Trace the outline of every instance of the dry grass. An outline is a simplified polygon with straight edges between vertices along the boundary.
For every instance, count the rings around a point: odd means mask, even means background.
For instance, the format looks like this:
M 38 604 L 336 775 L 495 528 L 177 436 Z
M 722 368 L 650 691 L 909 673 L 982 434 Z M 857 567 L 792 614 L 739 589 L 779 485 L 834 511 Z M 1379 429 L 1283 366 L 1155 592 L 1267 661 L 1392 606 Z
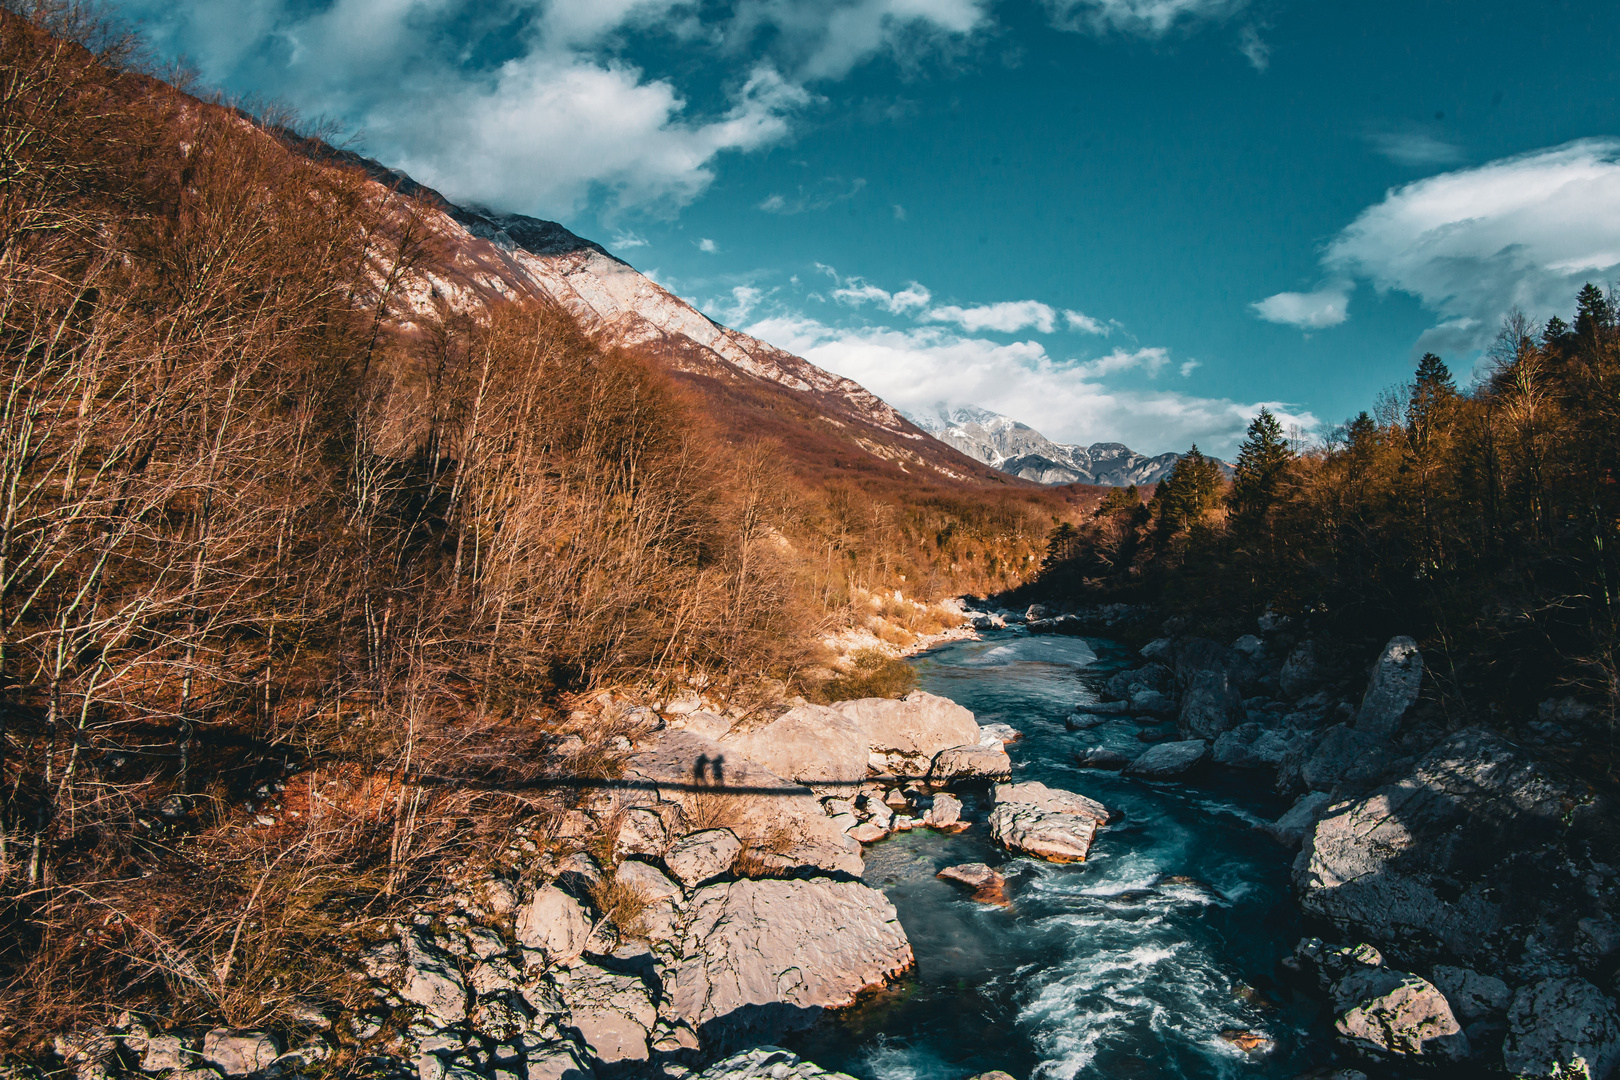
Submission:
M 902 659 L 891 657 L 875 649 L 857 651 L 852 658 L 852 666 L 849 672 L 836 675 L 816 686 L 808 697 L 815 702 L 824 703 L 870 697 L 900 698 L 916 688 L 917 678 L 914 669 Z
M 598 912 L 623 938 L 646 940 L 647 930 L 643 917 L 650 904 L 648 895 L 641 889 L 610 877 L 591 887 L 591 898 Z

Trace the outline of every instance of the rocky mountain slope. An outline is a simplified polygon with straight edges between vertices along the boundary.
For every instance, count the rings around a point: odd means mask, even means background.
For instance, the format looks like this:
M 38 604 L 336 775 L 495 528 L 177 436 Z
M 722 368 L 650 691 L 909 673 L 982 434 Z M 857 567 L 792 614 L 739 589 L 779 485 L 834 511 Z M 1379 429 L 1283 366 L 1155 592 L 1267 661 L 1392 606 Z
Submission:
M 1093 443 L 1090 447 L 1055 443 L 1031 427 L 1007 417 L 973 406 L 950 409 L 942 405 L 935 412 L 905 415 L 919 427 L 971 457 L 1011 475 L 1048 485 L 1082 483 L 1106 486 L 1153 485 L 1168 475 L 1181 456 L 1172 452 L 1148 458 L 1119 443 Z
M 338 160 L 364 167 L 377 182 L 408 198 L 444 255 L 448 276 L 426 273 L 413 276 L 403 287 L 404 323 L 431 310 L 437 297 L 464 312 L 500 297 L 546 297 L 564 306 L 592 336 L 650 355 L 712 402 L 713 414 L 734 437 L 768 435 L 783 444 L 793 465 L 825 472 L 864 472 L 960 485 L 1007 484 L 1007 475 L 936 439 L 858 383 L 826 371 L 797 356 L 715 322 L 608 251 L 553 222 L 453 205 L 437 192 L 375 162 L 339 152 Z

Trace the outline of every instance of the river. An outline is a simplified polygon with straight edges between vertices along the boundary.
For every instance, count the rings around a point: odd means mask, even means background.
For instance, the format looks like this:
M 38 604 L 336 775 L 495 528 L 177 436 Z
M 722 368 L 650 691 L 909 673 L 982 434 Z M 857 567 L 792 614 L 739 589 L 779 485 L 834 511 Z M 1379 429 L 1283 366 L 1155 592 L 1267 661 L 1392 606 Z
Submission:
M 1103 640 L 1006 633 L 946 645 L 915 658 L 921 688 L 973 709 L 980 723 L 1007 722 L 1024 735 L 1009 748 L 1016 780 L 1037 780 L 1099 799 L 1117 815 L 1082 864 L 1058 865 L 1014 857 L 991 843 L 978 805 L 973 828 L 953 836 L 922 830 L 897 835 L 867 848 L 866 881 L 891 897 L 916 951 L 917 970 L 909 982 L 790 1040 L 791 1048 L 820 1065 L 868 1080 L 957 1080 L 994 1068 L 1032 1079 L 1293 1077 L 1330 1057 L 1320 1005 L 1276 981 L 1276 966 L 1303 934 L 1287 881 L 1291 855 L 1255 827 L 1286 809 L 1260 774 L 1189 785 L 1139 780 L 1075 765 L 1075 753 L 1087 737 L 1065 729 L 1064 718 L 1129 658 L 1122 648 Z M 985 906 L 935 875 L 940 868 L 964 862 L 986 862 L 1007 874 L 1009 907 Z M 1234 1030 L 1261 1033 L 1275 1044 L 1271 1052 L 1250 1055 L 1221 1036 Z

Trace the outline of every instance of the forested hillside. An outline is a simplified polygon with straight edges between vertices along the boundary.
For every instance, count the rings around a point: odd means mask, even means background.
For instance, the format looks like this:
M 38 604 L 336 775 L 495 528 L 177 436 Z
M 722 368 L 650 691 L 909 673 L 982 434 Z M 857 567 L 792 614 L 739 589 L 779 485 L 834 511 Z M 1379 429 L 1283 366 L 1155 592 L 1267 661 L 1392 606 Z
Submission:
M 329 939 L 532 827 L 542 836 L 562 803 L 527 784 L 550 774 L 589 775 L 606 767 L 611 722 L 562 741 L 558 726 L 589 691 L 624 685 L 651 694 L 696 684 L 719 696 L 810 693 L 829 673 L 817 637 L 862 615 L 851 602 L 893 588 L 924 599 L 1009 587 L 1031 572 L 1045 533 L 1083 495 L 903 484 L 884 476 L 798 474 L 767 430 L 742 440 L 648 356 L 589 339 L 561 307 L 534 298 L 402 319 L 398 299 L 442 254 L 413 202 L 275 125 L 195 98 L 134 68 L 135 43 L 70 4 L 42 3 L 0 12 L 0 958 L 0 1043 L 18 1046 L 132 1003 L 159 1002 L 177 1022 L 196 1012 L 251 1025 L 289 1008 L 296 988 L 347 995 L 310 943 Z M 274 828 L 256 827 L 255 799 L 286 810 Z
M 1294 446 L 1267 411 L 1253 421 L 1229 485 L 1195 447 L 1145 504 L 1134 492 L 1114 494 L 1080 527 L 1062 525 L 1052 534 L 1039 588 L 1069 595 L 1148 596 L 1212 629 L 1241 634 L 1265 608 L 1296 616 L 1355 653 L 1400 632 L 1418 635 L 1447 714 L 1517 728 L 1536 718 L 1536 704 L 1555 695 L 1576 698 L 1565 714 L 1586 717 L 1604 747 L 1620 696 L 1620 319 L 1615 297 L 1589 284 L 1575 297 L 1573 325 L 1555 317 L 1539 328 L 1517 314 L 1506 319 L 1475 385 L 1463 389 L 1440 356 L 1424 354 L 1410 382 L 1389 391 L 1317 446 Z

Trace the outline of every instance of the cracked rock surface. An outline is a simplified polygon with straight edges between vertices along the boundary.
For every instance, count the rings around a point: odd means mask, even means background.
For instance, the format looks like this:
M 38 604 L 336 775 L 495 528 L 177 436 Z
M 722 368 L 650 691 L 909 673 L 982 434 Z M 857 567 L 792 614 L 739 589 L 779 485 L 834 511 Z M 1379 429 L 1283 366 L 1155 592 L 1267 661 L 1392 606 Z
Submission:
M 745 880 L 702 888 L 691 897 L 692 915 L 683 943 L 682 956 L 668 977 L 666 989 L 673 1012 L 695 1029 L 745 1010 L 785 1005 L 798 1010 L 847 1006 L 864 990 L 878 986 L 913 966 L 913 952 L 892 904 L 881 892 L 854 881 Z

